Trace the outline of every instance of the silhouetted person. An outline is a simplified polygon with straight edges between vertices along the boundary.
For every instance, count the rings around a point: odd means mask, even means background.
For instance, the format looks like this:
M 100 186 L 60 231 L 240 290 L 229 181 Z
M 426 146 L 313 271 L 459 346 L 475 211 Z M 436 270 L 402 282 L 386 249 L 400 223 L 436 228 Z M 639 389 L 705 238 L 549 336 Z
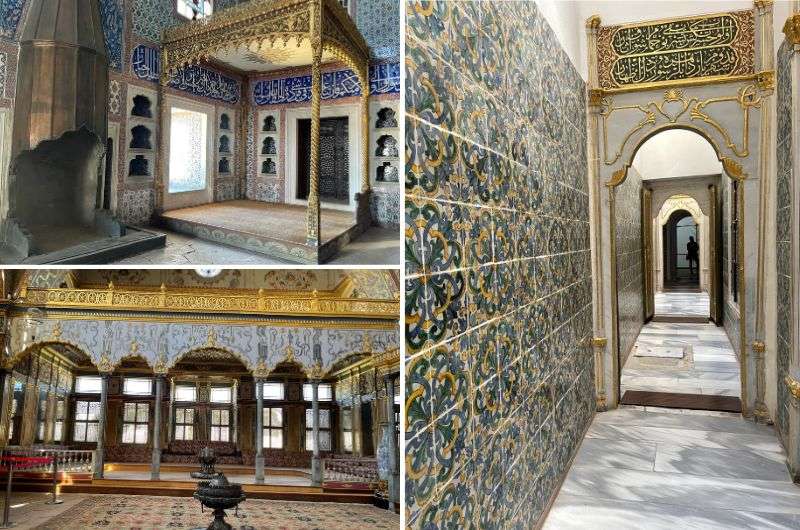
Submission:
M 699 254 L 698 256 L 699 247 L 698 243 L 695 242 L 694 237 L 690 236 L 689 241 L 687 244 L 687 261 L 689 262 L 690 274 L 691 275 L 695 274 L 694 273 L 693 265 L 696 261 L 698 270 L 699 273 Z

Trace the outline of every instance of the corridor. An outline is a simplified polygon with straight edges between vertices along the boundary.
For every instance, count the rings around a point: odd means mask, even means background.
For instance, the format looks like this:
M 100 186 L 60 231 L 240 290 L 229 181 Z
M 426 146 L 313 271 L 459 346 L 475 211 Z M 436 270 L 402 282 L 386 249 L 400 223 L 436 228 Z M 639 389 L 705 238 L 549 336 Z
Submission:
M 561 530 L 595 528 L 620 530 L 645 528 L 649 530 L 702 529 L 800 529 L 800 489 L 790 481 L 785 462 L 786 456 L 772 428 L 748 422 L 736 414 L 628 407 L 596 414 L 544 525 L 546 530 Z
M 710 323 L 703 324 L 650 322 L 644 326 L 622 371 L 621 384 L 621 396 L 628 390 L 740 397 L 740 387 L 739 366 L 732 346 L 723 328 Z

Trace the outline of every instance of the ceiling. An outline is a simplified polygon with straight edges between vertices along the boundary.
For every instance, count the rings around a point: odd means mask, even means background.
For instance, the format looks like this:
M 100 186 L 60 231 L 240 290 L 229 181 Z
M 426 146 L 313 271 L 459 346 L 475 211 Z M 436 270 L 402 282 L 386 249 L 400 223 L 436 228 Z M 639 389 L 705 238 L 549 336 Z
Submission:
M 312 59 L 312 53 L 310 41 L 306 39 L 299 42 L 294 38 L 285 43 L 276 42 L 270 45 L 233 47 L 214 53 L 212 56 L 215 61 L 235 70 L 248 73 L 264 73 L 287 68 L 311 65 Z M 335 57 L 326 52 L 321 59 L 323 63 L 335 61 Z

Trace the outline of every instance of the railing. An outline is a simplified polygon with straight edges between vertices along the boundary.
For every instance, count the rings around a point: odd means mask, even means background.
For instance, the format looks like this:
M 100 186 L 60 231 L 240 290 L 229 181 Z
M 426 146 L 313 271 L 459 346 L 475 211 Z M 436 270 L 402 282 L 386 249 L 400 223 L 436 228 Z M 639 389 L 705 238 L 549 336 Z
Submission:
M 75 473 L 90 473 L 93 471 L 94 457 L 94 451 L 90 450 L 74 450 L 54 448 L 9 446 L 4 448 L 0 449 L 0 457 L 9 456 L 40 457 L 50 457 L 53 459 L 52 463 L 26 469 L 26 471 L 49 473 L 53 472 L 53 463 L 57 466 L 58 472 Z
M 359 458 L 335 456 L 333 458 L 323 459 L 323 481 L 351 482 L 363 482 L 371 484 L 377 484 L 379 480 L 377 460 L 373 458 Z

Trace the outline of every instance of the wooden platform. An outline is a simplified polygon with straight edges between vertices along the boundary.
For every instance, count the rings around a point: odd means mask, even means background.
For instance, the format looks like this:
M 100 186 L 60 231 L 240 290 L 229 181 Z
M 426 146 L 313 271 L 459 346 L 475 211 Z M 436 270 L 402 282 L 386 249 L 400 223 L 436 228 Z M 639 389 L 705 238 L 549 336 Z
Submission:
M 321 211 L 321 244 L 318 248 L 306 244 L 306 206 L 276 204 L 245 200 L 236 200 L 209 204 L 164 212 L 159 218 L 160 223 L 171 230 L 211 241 L 265 254 L 272 257 L 299 263 L 323 263 L 338 254 L 339 250 L 360 234 L 364 228 L 357 225 L 354 212 L 326 209 Z
M 653 407 L 716 411 L 741 413 L 741 402 L 739 397 L 693 394 L 686 394 L 628 390 L 622 395 L 621 404 L 626 405 L 653 406 Z

